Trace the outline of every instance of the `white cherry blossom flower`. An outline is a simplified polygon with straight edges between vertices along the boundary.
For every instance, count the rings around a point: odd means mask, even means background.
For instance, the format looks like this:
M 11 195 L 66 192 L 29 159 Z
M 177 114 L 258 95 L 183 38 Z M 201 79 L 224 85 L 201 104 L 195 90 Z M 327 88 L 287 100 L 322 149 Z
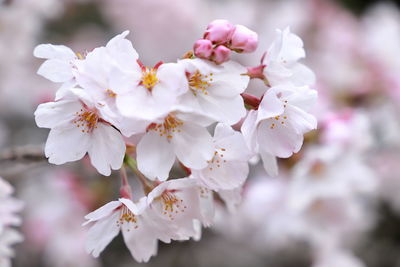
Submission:
M 269 48 L 266 55 L 263 59 L 262 64 L 267 65 L 264 69 L 264 74 L 269 84 L 273 86 L 283 83 L 290 82 L 297 86 L 311 85 L 315 83 L 315 75 L 308 67 L 298 62 L 298 60 L 305 57 L 305 53 L 302 40 L 296 35 L 290 32 L 290 28 L 288 27 L 283 30 L 277 30 L 276 38 Z
M 176 158 L 188 168 L 199 169 L 205 168 L 208 164 L 207 161 L 213 157 L 214 149 L 212 138 L 205 126 L 209 125 L 210 121 L 205 117 L 194 114 L 177 111 L 169 114 L 165 117 L 161 123 L 149 125 L 147 132 L 142 138 L 137 146 L 137 160 L 138 168 L 144 175 L 150 179 L 157 179 L 164 181 L 169 177 L 169 173 Z
M 197 223 L 200 222 L 207 227 L 212 223 L 214 215 L 214 209 L 212 193 L 210 190 L 199 186 L 197 179 L 191 177 L 189 178 L 184 178 L 171 180 L 161 183 L 150 192 L 147 199 L 151 212 L 154 223 L 158 225 L 157 229 L 162 229 L 163 235 L 158 237 L 165 242 L 170 242 L 171 239 L 176 240 L 185 240 L 191 238 L 195 238 L 199 236 L 199 229 Z
M 81 89 L 71 89 L 67 95 L 59 101 L 40 104 L 35 112 L 35 118 L 36 122 L 39 127 L 51 129 L 45 147 L 45 154 L 48 158 L 50 163 L 58 165 L 81 159 L 88 152 L 92 164 L 100 173 L 107 176 L 111 174 L 111 169 L 115 170 L 120 168 L 122 164 L 125 151 L 125 143 L 119 131 L 102 118 L 90 97 Z
M 208 161 L 207 167 L 201 170 L 193 170 L 192 175 L 200 180 L 207 187 L 213 190 L 230 190 L 241 186 L 245 181 L 249 172 L 248 161 L 251 156 L 241 133 L 233 130 L 230 126 L 221 123 L 216 126 L 213 139 L 214 145 L 214 155 L 212 159 Z
M 189 84 L 189 91 L 180 97 L 180 106 L 185 107 L 188 111 L 197 112 L 221 122 L 231 125 L 237 122 L 246 115 L 246 111 L 244 105 L 241 95 L 247 87 L 249 81 L 249 77 L 243 74 L 247 72 L 246 68 L 235 62 L 231 61 L 220 65 L 201 59 L 185 59 L 177 62 L 184 66 Z
M 308 112 L 316 100 L 317 96 L 317 92 L 307 87 L 296 87 L 290 84 L 286 84 L 270 88 L 264 95 L 258 109 L 250 111 L 242 126 L 241 130 L 249 147 L 252 151 L 260 154 L 265 168 L 270 175 L 277 175 L 277 167 L 275 157 L 286 158 L 299 151 L 302 145 L 304 133 L 316 128 L 317 124 L 316 118 Z
M 112 69 L 112 74 L 109 81 L 112 92 L 116 97 L 115 101 L 117 107 L 123 115 L 140 119 L 149 120 L 153 120 L 159 117 L 166 115 L 177 102 L 177 97 L 188 90 L 187 81 L 183 67 L 175 63 L 163 63 L 161 62 L 152 68 L 144 67 L 138 60 L 139 57 L 129 40 L 124 39 L 129 32 L 127 31 L 112 39 L 106 46 L 106 50 L 114 62 L 116 67 Z
M 156 229 L 153 228 L 151 223 L 148 219 L 146 214 L 147 204 L 146 197 L 142 197 L 136 204 L 131 199 L 121 198 L 117 201 L 112 201 L 85 216 L 86 221 L 83 225 L 93 223 L 88 233 L 86 246 L 86 250 L 96 258 L 112 240 L 121 231 L 126 245 L 134 259 L 139 262 L 147 262 L 151 257 L 157 253 L 157 249 L 158 243 L 156 233 Z

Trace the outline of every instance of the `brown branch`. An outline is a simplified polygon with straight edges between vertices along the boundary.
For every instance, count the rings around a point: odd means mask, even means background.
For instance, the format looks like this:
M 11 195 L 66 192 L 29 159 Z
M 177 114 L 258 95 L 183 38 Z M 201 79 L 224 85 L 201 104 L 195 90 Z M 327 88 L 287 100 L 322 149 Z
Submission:
M 46 159 L 44 152 L 44 145 L 28 145 L 26 146 L 17 147 L 6 149 L 0 153 L 0 163 L 6 162 L 9 161 L 24 161 L 35 162 L 47 160 Z

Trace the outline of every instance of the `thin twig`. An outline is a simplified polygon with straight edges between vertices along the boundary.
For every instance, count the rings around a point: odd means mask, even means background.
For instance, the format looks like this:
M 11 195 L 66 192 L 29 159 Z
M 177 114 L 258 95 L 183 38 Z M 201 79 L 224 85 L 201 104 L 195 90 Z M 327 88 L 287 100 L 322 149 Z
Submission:
M 44 152 L 44 145 L 28 145 L 26 146 L 16 147 L 7 149 L 1 153 L 0 154 L 0 163 L 8 161 L 31 161 L 29 162 L 36 161 L 42 161 L 46 160 L 46 158 Z

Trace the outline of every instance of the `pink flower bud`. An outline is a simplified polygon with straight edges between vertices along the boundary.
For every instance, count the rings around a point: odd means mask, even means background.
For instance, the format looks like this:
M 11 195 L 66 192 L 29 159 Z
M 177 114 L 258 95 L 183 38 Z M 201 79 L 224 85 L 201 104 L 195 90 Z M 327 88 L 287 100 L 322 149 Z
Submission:
M 226 20 L 220 20 L 215 20 L 211 22 L 208 26 L 206 31 L 204 35 L 204 38 L 210 40 L 211 42 L 220 44 L 229 41 L 235 28 L 234 25 L 233 25 Z
M 193 48 L 195 56 L 201 58 L 209 58 L 211 55 L 213 51 L 212 43 L 210 40 L 200 39 L 196 41 Z
M 249 53 L 255 51 L 257 47 L 258 43 L 258 34 L 253 31 L 242 25 L 236 25 L 233 34 L 231 38 L 231 48 L 236 51 L 239 52 Z
M 224 63 L 230 59 L 231 51 L 230 49 L 222 45 L 220 45 L 214 49 L 212 56 L 213 61 L 218 64 Z

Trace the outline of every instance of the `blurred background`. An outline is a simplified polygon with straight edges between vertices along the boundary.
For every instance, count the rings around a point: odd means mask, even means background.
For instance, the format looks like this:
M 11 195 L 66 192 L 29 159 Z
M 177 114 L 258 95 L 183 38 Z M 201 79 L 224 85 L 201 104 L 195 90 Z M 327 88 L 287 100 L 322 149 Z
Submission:
M 0 175 L 14 185 L 17 197 L 25 202 L 21 230 L 26 241 L 17 245 L 13 266 L 48 267 L 93 266 L 194 266 L 337 267 L 400 267 L 400 13 L 398 1 L 326 0 L 51 0 L 0 0 Z M 36 72 L 42 61 L 34 58 L 31 51 L 40 43 L 64 44 L 76 51 L 84 52 L 103 45 L 113 36 L 127 29 L 131 32 L 129 36 L 145 65 L 151 66 L 160 61 L 175 61 L 193 47 L 193 42 L 199 38 L 210 21 L 218 18 L 228 19 L 235 24 L 242 24 L 257 32 L 260 40 L 258 50 L 250 55 L 239 55 L 234 59 L 247 66 L 256 66 L 275 35 L 275 29 L 288 26 L 304 40 L 307 56 L 305 63 L 316 72 L 319 101 L 315 111 L 319 121 L 319 129 L 308 134 L 301 152 L 288 159 L 280 161 L 280 175 L 276 178 L 268 177 L 256 161 L 243 191 L 241 203 L 230 207 L 218 203 L 215 227 L 204 229 L 201 241 L 176 242 L 160 245 L 158 255 L 147 264 L 136 264 L 119 236 L 96 260 L 84 252 L 85 228 L 81 226 L 84 215 L 118 196 L 119 179 L 100 176 L 85 160 L 60 166 L 50 165 L 40 156 L 49 130 L 36 128 L 33 113 L 39 103 L 53 100 L 58 85 L 38 76 Z M 259 95 L 265 89 L 260 82 L 252 81 L 248 92 Z

